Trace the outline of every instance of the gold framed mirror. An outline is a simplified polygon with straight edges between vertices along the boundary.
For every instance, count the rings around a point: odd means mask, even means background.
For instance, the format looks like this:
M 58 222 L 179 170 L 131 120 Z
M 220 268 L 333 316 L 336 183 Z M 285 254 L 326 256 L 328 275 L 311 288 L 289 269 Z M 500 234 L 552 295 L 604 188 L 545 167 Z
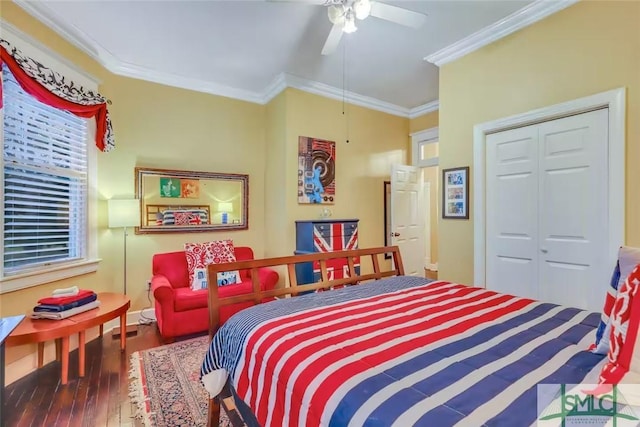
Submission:
M 248 229 L 248 204 L 249 190 L 248 175 L 176 170 L 136 167 L 135 174 L 136 198 L 140 200 L 141 225 L 135 229 L 136 234 L 178 232 L 221 231 Z

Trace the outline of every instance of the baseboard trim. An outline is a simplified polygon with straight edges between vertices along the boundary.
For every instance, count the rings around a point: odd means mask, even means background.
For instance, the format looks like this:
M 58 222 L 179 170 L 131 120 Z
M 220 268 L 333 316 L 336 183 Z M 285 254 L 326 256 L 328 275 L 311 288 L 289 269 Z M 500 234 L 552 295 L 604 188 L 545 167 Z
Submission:
M 135 325 L 147 323 L 146 319 L 150 319 L 150 321 L 156 321 L 155 312 L 154 308 L 146 308 L 139 311 L 132 312 L 128 312 L 126 322 L 127 325 Z M 104 324 L 104 333 L 111 332 L 115 328 L 120 326 L 120 322 L 118 318 L 116 318 Z
M 5 385 L 8 385 L 29 374 L 37 370 L 37 346 L 34 344 L 27 344 L 33 347 L 33 352 L 11 363 L 5 365 Z M 146 319 L 150 319 L 155 322 L 155 312 L 153 308 L 146 308 L 142 310 L 127 313 L 127 325 L 133 326 L 147 323 Z M 45 341 L 44 358 L 44 365 L 56 360 L 55 359 L 55 345 L 54 341 Z M 119 319 L 114 319 L 104 324 L 103 331 L 104 336 L 110 334 L 113 329 L 120 326 Z M 99 337 L 99 327 L 94 327 L 86 331 L 86 343 Z M 73 334 L 70 338 L 69 348 L 71 352 L 78 348 L 78 336 Z M 6 351 L 11 351 L 9 347 Z

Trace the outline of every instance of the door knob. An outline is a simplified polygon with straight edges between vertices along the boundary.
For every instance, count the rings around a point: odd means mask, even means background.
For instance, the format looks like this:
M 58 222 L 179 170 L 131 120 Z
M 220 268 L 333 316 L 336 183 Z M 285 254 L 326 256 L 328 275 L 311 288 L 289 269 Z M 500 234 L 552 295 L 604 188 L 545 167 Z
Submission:
M 546 253 L 549 251 L 545 248 L 542 248 L 540 249 L 542 253 Z
M 395 232 L 391 232 L 390 235 L 392 237 L 399 237 L 400 235 L 400 233 Z

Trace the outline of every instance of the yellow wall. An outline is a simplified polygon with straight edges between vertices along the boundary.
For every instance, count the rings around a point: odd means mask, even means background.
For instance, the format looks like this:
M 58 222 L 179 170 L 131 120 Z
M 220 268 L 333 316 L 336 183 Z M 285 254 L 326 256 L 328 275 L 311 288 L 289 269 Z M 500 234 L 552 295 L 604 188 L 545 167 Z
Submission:
M 429 202 L 430 216 L 430 230 L 431 234 L 430 239 L 430 258 L 431 264 L 438 264 L 438 224 L 440 212 L 439 207 L 439 192 L 440 170 L 439 166 L 435 166 L 431 167 L 423 168 L 424 174 L 424 182 L 430 182 L 430 198 Z
M 412 133 L 436 127 L 438 127 L 439 123 L 439 111 L 434 111 L 412 119 L 410 120 L 409 127 L 409 132 Z
M 101 80 L 100 92 L 114 102 L 109 108 L 114 126 L 117 148 L 109 153 L 98 153 L 98 196 L 99 200 L 98 241 L 99 256 L 102 260 L 96 273 L 4 294 L 0 298 L 0 314 L 6 316 L 26 313 L 41 296 L 50 294 L 53 289 L 74 285 L 99 291 L 123 291 L 123 240 L 122 229 L 107 229 L 106 200 L 113 197 L 134 197 L 134 167 L 139 166 L 161 168 L 249 174 L 250 197 L 248 230 L 224 232 L 128 235 L 127 281 L 128 293 L 132 300 L 131 310 L 139 310 L 149 305 L 147 297 L 147 281 L 151 275 L 151 257 L 155 253 L 182 249 L 185 242 L 199 242 L 223 238 L 232 238 L 237 246 L 251 246 L 259 257 L 264 253 L 264 182 L 266 149 L 265 134 L 265 106 L 112 75 L 10 2 L 2 2 L 2 18 Z M 34 349 L 30 345 L 9 350 L 6 358 L 10 362 Z
M 640 217 L 638 213 L 640 205 L 640 170 L 634 167 L 634 161 L 640 157 L 640 47 L 640 2 L 610 1 L 582 1 L 535 24 L 449 64 L 443 65 L 440 71 L 440 164 L 442 168 L 473 165 L 473 125 L 621 87 L 627 87 L 626 159 L 626 244 L 640 246 Z M 473 221 L 439 220 L 439 278 L 466 283 L 473 282 Z M 473 181 L 470 194 L 473 198 Z
M 12 293 L 2 295 L 2 315 L 21 314 L 41 296 L 49 293 L 52 289 L 75 284 L 98 291 L 121 291 L 123 278 L 122 230 L 107 228 L 106 200 L 113 197 L 134 197 L 134 167 L 139 166 L 160 168 L 249 174 L 249 229 L 244 231 L 231 231 L 225 232 L 130 235 L 128 239 L 127 282 L 133 311 L 148 305 L 146 293 L 147 281 L 151 275 L 151 257 L 155 253 L 182 249 L 185 242 L 199 242 L 223 238 L 232 238 L 237 246 L 251 245 L 259 257 L 263 252 L 264 217 L 261 212 L 264 205 L 264 106 L 178 89 L 132 79 L 108 76 L 100 87 L 114 103 L 110 108 L 118 147 L 110 153 L 98 153 L 98 191 L 101 208 L 99 212 L 99 256 L 102 260 L 97 273 Z
M 264 217 L 261 213 L 264 203 L 264 110 L 263 106 L 122 77 L 110 77 L 103 85 L 113 102 L 111 109 L 118 147 L 112 152 L 99 155 L 99 189 L 101 198 L 132 196 L 134 191 L 134 166 L 158 168 L 249 174 L 249 229 L 241 231 L 136 235 L 129 238 L 128 282 L 134 310 L 146 305 L 146 282 L 151 274 L 151 258 L 154 253 L 179 250 L 188 242 L 201 242 L 223 238 L 232 238 L 236 246 L 251 246 L 259 257 L 263 252 Z M 100 253 L 101 257 L 112 265 L 109 271 L 114 271 L 115 279 L 111 279 L 112 288 L 117 290 L 122 276 L 120 231 L 106 229 L 104 242 L 111 242 Z
M 288 200 L 287 193 L 283 190 L 288 174 L 286 150 L 287 146 L 286 119 L 287 113 L 286 92 L 282 92 L 268 103 L 266 110 L 266 138 L 267 142 L 265 186 L 265 219 L 268 226 L 265 231 L 265 255 L 271 257 L 291 254 L 287 250 L 282 248 L 282 232 L 287 229 L 288 220 L 287 216 L 282 214 Z
M 318 218 L 320 206 L 297 205 L 297 142 L 300 135 L 332 140 L 337 142 L 337 203 L 331 207 L 334 218 L 360 218 L 360 247 L 383 244 L 383 181 L 389 177 L 390 164 L 407 162 L 409 120 L 359 107 L 347 107 L 347 120 L 342 114 L 342 103 L 292 89 L 286 90 L 265 106 L 113 75 L 11 2 L 2 2 L 2 18 L 100 80 L 99 91 L 112 101 L 110 111 L 114 126 L 117 148 L 109 153 L 98 153 L 98 191 L 99 195 L 98 250 L 102 260 L 96 273 L 5 294 L 0 297 L 0 316 L 22 314 L 31 309 L 37 300 L 57 288 L 75 285 L 100 291 L 123 291 L 123 230 L 112 230 L 107 227 L 106 199 L 134 197 L 135 166 L 187 170 L 249 174 L 249 229 L 244 231 L 135 235 L 130 232 L 127 242 L 127 285 L 133 311 L 148 307 L 147 282 L 151 274 L 151 258 L 154 253 L 181 250 L 185 242 L 198 242 L 231 237 L 238 246 L 252 246 L 257 257 L 292 254 L 295 247 L 295 219 Z M 35 351 L 35 345 L 8 349 L 6 362 L 13 363 Z M 15 369 L 11 369 L 7 381 L 15 380 Z M 347 125 L 350 142 L 346 143 Z
M 278 182 L 267 186 L 267 213 L 272 199 L 282 201 L 283 210 L 277 213 L 283 217 L 276 222 L 269 223 L 273 246 L 278 242 L 279 255 L 291 255 L 295 248 L 295 220 L 318 219 L 323 205 L 297 203 L 297 170 L 298 136 L 307 136 L 336 142 L 336 204 L 327 206 L 331 210 L 333 219 L 359 218 L 359 247 L 381 246 L 384 242 L 383 181 L 389 179 L 391 163 L 405 163 L 408 157 L 407 152 L 408 119 L 354 106 L 347 106 L 343 116 L 341 102 L 317 96 L 294 89 L 287 89 L 283 95 L 270 103 L 268 109 L 278 109 L 280 119 L 286 121 L 284 147 L 277 143 L 277 150 L 283 156 L 267 166 L 267 178 L 277 177 Z M 286 175 L 271 168 L 281 168 L 285 165 Z

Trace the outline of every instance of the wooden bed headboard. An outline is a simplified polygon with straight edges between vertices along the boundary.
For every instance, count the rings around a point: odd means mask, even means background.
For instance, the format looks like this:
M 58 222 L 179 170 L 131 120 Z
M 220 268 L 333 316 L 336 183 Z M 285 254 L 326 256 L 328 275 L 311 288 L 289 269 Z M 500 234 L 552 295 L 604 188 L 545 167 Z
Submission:
M 381 247 L 324 253 L 318 253 L 242 261 L 220 264 L 209 264 L 208 269 L 208 276 L 207 281 L 210 285 L 208 289 L 210 322 L 209 333 L 211 338 L 219 326 L 219 313 L 220 307 L 240 302 L 251 301 L 258 305 L 263 299 L 272 297 L 295 296 L 300 292 L 315 291 L 319 289 L 326 290 L 336 286 L 345 285 L 353 285 L 372 280 L 378 280 L 386 277 L 404 275 L 404 270 L 398 246 Z M 253 289 L 251 293 L 229 297 L 219 298 L 217 280 L 210 280 L 209 277 L 217 277 L 218 272 L 251 269 L 251 274 Z M 289 287 L 261 291 L 259 279 L 258 269 L 264 267 L 286 266 Z M 321 280 L 315 283 L 305 284 L 298 284 L 295 270 L 296 264 L 315 262 L 319 262 L 321 274 Z M 326 261 L 334 259 L 346 259 L 349 273 L 348 277 L 330 280 Z M 356 259 L 370 257 L 373 273 L 359 274 L 355 267 L 357 263 Z M 391 254 L 392 260 L 391 269 L 382 271 L 380 263 L 380 256 L 384 261 L 384 254 Z

